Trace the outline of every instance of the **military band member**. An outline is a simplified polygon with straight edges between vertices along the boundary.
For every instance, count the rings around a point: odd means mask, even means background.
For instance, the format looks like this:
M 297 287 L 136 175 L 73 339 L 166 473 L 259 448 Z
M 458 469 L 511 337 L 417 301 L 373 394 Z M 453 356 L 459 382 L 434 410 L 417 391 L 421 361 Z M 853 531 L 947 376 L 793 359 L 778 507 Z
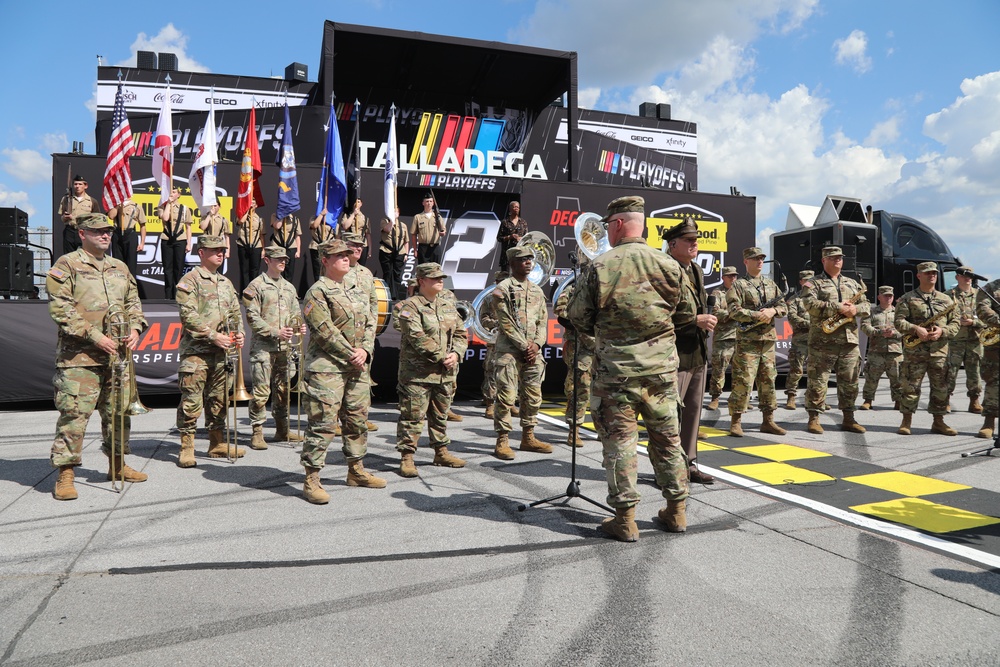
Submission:
M 516 397 L 520 394 L 520 423 L 523 430 L 520 450 L 541 453 L 552 453 L 552 446 L 535 437 L 535 428 L 542 399 L 541 385 L 544 375 L 545 363 L 541 348 L 547 340 L 547 304 L 542 290 L 527 279 L 534 261 L 534 251 L 527 247 L 515 247 L 507 251 L 512 274 L 497 286 L 491 295 L 498 324 L 495 351 L 496 355 L 495 368 L 497 392 L 495 403 L 494 427 L 497 433 L 494 456 L 503 460 L 513 460 L 515 455 L 509 444 L 508 434 L 511 429 L 511 413 Z
M 310 334 L 305 362 L 304 391 L 309 420 L 300 460 L 306 471 L 303 495 L 311 504 L 326 504 L 330 496 L 321 486 L 320 471 L 325 465 L 326 453 L 339 419 L 343 419 L 343 451 L 348 463 L 347 485 L 383 489 L 387 482 L 365 471 L 362 460 L 367 453 L 367 432 L 366 421 L 371 400 L 370 380 L 367 368 L 373 356 L 376 324 L 368 303 L 352 298 L 345 289 L 344 280 L 350 270 L 351 249 L 341 239 L 334 239 L 321 246 L 325 274 L 307 292 L 303 312 Z
M 435 199 L 431 193 L 426 193 L 422 201 L 423 211 L 415 215 L 411 224 L 410 235 L 411 239 L 417 243 L 417 263 L 434 262 L 440 263 L 440 244 L 442 236 L 446 231 L 443 220 L 438 212 L 434 210 Z
M 467 333 L 452 301 L 442 297 L 446 275 L 435 262 L 416 266 L 418 293 L 402 302 L 398 315 L 401 338 L 397 391 L 399 398 L 400 419 L 397 424 L 397 450 L 401 455 L 399 474 L 404 477 L 416 477 L 418 473 L 414 463 L 414 457 L 425 420 L 427 421 L 431 447 L 435 450 L 433 465 L 460 469 L 466 462 L 448 452 L 451 441 L 447 434 L 448 413 L 456 391 L 458 370 L 468 345 Z
M 959 369 L 964 366 L 966 374 L 966 385 L 969 402 L 968 412 L 981 415 L 983 408 L 979 401 L 981 393 L 981 362 L 984 351 L 978 335 L 985 326 L 976 314 L 976 305 L 977 293 L 972 284 L 975 274 L 972 267 L 962 266 L 956 272 L 957 285 L 946 293 L 955 301 L 959 325 L 958 333 L 949 341 L 948 380 L 949 398 L 954 393 Z
M 369 256 L 369 251 L 371 239 L 370 223 L 367 217 L 362 211 L 362 200 L 359 196 L 355 201 L 351 212 L 344 211 L 338 226 L 338 231 L 343 239 L 343 234 L 349 232 L 359 236 L 363 247 L 360 259 L 359 260 L 361 264 L 366 264 Z
M 300 436 L 289 432 L 289 378 L 295 373 L 294 362 L 291 358 L 291 346 L 295 335 L 305 336 L 307 328 L 301 316 L 296 292 L 292 284 L 281 276 L 288 256 L 284 247 L 271 245 L 265 249 L 265 272 L 253 280 L 242 295 L 250 328 L 253 333 L 250 354 L 253 394 L 249 407 L 249 415 L 253 433 L 250 447 L 257 450 L 267 449 L 262 430 L 266 417 L 266 402 L 273 396 L 272 411 L 275 421 L 274 442 L 300 441 Z M 297 319 L 299 323 L 298 330 L 292 326 Z
M 63 255 L 76 250 L 82 245 L 77 231 L 77 218 L 92 213 L 101 213 L 100 203 L 86 192 L 88 185 L 85 179 L 78 174 L 73 176 L 72 185 L 72 194 L 64 195 L 60 202 L 59 208 L 61 220 L 64 224 L 63 235 Z
M 954 302 L 948 295 L 935 289 L 938 276 L 937 263 L 924 261 L 917 266 L 918 287 L 902 296 L 896 306 L 894 326 L 904 336 L 903 357 L 900 381 L 902 422 L 897 432 L 902 435 L 911 435 L 912 417 L 917 409 L 923 376 L 928 375 L 930 387 L 928 411 L 933 417 L 931 432 L 954 437 L 958 433 L 944 422 L 943 417 L 947 413 L 948 397 L 947 376 L 948 342 L 958 331 L 959 321 Z M 906 335 L 915 336 L 920 342 L 912 347 L 906 344 Z
M 402 282 L 402 275 L 407 254 L 409 250 L 409 234 L 406 227 L 399 218 L 399 210 L 397 206 L 395 219 L 391 221 L 386 217 L 382 218 L 380 228 L 379 260 L 382 270 L 383 278 L 389 286 L 392 298 L 396 300 L 402 300 L 404 292 Z
M 895 311 L 893 305 L 894 295 L 892 286 L 880 286 L 878 292 L 878 305 L 870 315 L 861 320 L 861 329 L 868 338 L 865 365 L 865 381 L 862 393 L 863 397 L 862 410 L 871 409 L 881 376 L 885 374 L 889 381 L 891 399 L 895 402 L 895 409 L 899 410 L 900 392 L 899 367 L 903 357 L 901 335 L 894 327 Z
M 136 277 L 137 269 L 137 254 L 143 251 L 146 239 L 146 217 L 142 207 L 127 197 L 119 206 L 111 209 L 108 213 L 108 218 L 114 222 L 114 230 L 111 252 L 113 256 L 126 264 L 131 274 Z M 140 229 L 137 236 L 136 225 Z M 142 289 L 139 287 L 141 297 Z
M 583 445 L 579 432 L 580 425 L 584 423 L 586 410 L 590 403 L 592 375 L 596 342 L 593 336 L 575 331 L 572 323 L 567 316 L 568 303 L 576 285 L 572 284 L 563 289 L 554 307 L 554 314 L 566 330 L 563 338 L 562 355 L 568 371 L 564 383 L 564 392 L 567 400 L 566 421 L 572 428 L 567 438 L 567 445 L 579 447 Z M 577 388 L 574 394 L 574 382 Z
M 751 389 L 756 381 L 760 408 L 764 414 L 760 432 L 784 436 L 786 431 L 775 423 L 773 417 L 777 404 L 775 392 L 776 371 L 774 346 L 776 339 L 774 318 L 786 315 L 787 307 L 783 299 L 764 309 L 766 304 L 778 298 L 782 294 L 775 282 L 761 275 L 766 254 L 758 247 L 744 249 L 743 254 L 747 275 L 736 280 L 727 294 L 727 305 L 732 319 L 751 326 L 738 332 L 732 370 L 733 386 L 729 400 L 731 419 L 730 436 L 743 437 L 742 414 L 747 410 Z
M 240 292 L 244 290 L 254 278 L 260 274 L 260 267 L 264 238 L 263 222 L 253 206 L 246 214 L 236 222 L 238 228 L 237 237 L 237 247 L 240 269 Z
M 120 342 L 108 336 L 127 332 L 113 332 L 108 325 L 108 311 L 113 308 L 122 310 L 128 331 L 123 344 L 131 354 L 146 323 L 142 312 L 135 281 L 125 265 L 107 254 L 111 243 L 112 223 L 100 212 L 80 215 L 74 222 L 81 248 L 59 258 L 47 274 L 46 287 L 50 298 L 49 313 L 58 328 L 58 338 L 54 380 L 55 404 L 59 414 L 49 461 L 60 470 L 53 493 L 56 500 L 72 500 L 79 497 L 74 485 L 74 468 L 82 464 L 82 442 L 89 419 L 95 408 L 100 411 L 102 427 L 102 450 L 109 459 L 108 480 L 124 478 L 127 482 L 143 482 L 148 477 L 125 464 L 122 452 L 112 450 L 111 433 L 112 421 L 120 419 L 113 412 L 111 384 L 113 364 L 120 350 Z M 130 432 L 130 417 L 124 417 L 124 443 L 128 443 Z M 127 393 L 131 377 L 122 377 L 121 385 Z
M 319 248 L 324 243 L 336 237 L 336 230 L 326 222 L 327 211 L 324 209 L 309 224 L 311 239 L 309 245 L 309 253 L 313 272 L 312 279 L 313 283 L 323 275 L 323 270 Z
M 860 369 L 860 358 L 857 316 L 865 317 L 871 312 L 864 285 L 842 274 L 843 264 L 843 251 L 838 246 L 823 247 L 821 259 L 823 270 L 810 281 L 811 287 L 806 290 L 805 303 L 811 318 L 807 372 L 806 408 L 809 414 L 807 431 L 818 435 L 824 432 L 818 418 L 826 399 L 830 371 L 836 374 L 838 405 L 843 414 L 840 430 L 862 434 L 867 430 L 855 421 L 854 415 Z M 846 318 L 847 322 L 838 326 L 830 333 L 824 332 L 824 324 L 839 318 Z
M 486 408 L 484 416 L 489 419 L 493 419 L 495 415 L 496 385 L 496 376 L 495 361 L 496 357 L 495 340 L 492 342 L 486 341 L 486 354 L 483 363 L 483 381 L 481 387 L 483 395 L 483 402 Z M 481 312 L 480 319 L 483 326 L 490 331 L 498 328 L 493 300 L 487 297 L 481 305 Z M 497 271 L 494 276 L 494 284 L 498 285 L 504 280 L 509 277 L 509 273 L 505 271 Z M 516 412 L 516 406 L 512 411 L 512 416 L 519 416 Z
M 178 382 L 181 393 L 181 400 L 177 410 L 177 428 L 181 436 L 181 447 L 177 465 L 183 468 L 195 467 L 194 440 L 198 418 L 204 409 L 210 444 L 208 455 L 213 458 L 243 457 L 245 450 L 223 441 L 230 387 L 227 383 L 227 354 L 238 353 L 245 343 L 239 299 L 232 283 L 219 272 L 224 262 L 225 242 L 223 238 L 204 235 L 198 238 L 199 265 L 186 274 L 177 286 L 177 303 L 183 331 L 180 346 L 180 362 L 178 370 Z
M 805 304 L 804 296 L 810 280 L 814 277 L 814 272 L 810 270 L 799 271 L 799 281 L 800 291 L 786 301 L 788 306 L 788 313 L 787 318 L 793 333 L 788 354 L 789 371 L 786 377 L 785 390 L 787 398 L 785 408 L 795 410 L 797 390 L 804 373 L 808 356 L 808 339 L 810 327 L 810 316 Z
M 360 261 L 364 251 L 364 242 L 362 237 L 354 232 L 347 231 L 342 233 L 341 238 L 345 242 L 352 252 L 349 259 L 351 267 L 349 272 L 344 279 L 344 286 L 349 295 L 358 300 L 369 304 L 373 320 L 377 323 L 379 307 L 374 274 Z M 366 419 L 367 428 L 371 431 L 378 431 L 378 425 Z M 366 369 L 370 375 L 371 362 Z
M 284 248 L 287 256 L 286 266 L 282 273 L 283 278 L 288 281 L 292 280 L 296 260 L 300 255 L 301 233 L 301 225 L 298 217 L 291 213 L 279 220 L 273 213 L 270 218 L 271 232 L 271 244 Z
M 731 363 L 735 349 L 738 326 L 738 322 L 732 319 L 726 301 L 726 294 L 738 277 L 736 266 L 724 266 L 721 272 L 723 286 L 714 290 L 711 295 L 714 300 L 712 313 L 717 319 L 717 324 L 713 331 L 712 354 L 711 365 L 712 371 L 708 389 L 711 399 L 706 409 L 715 410 L 719 409 L 719 398 L 724 390 L 726 369 Z
M 207 215 L 203 216 L 199 225 L 204 235 L 220 237 L 224 239 L 226 246 L 225 259 L 229 259 L 231 250 L 229 234 L 230 232 L 230 221 L 219 213 L 220 209 L 219 204 L 213 204 L 208 209 Z
M 186 255 L 191 252 L 193 238 L 191 234 L 192 215 L 189 207 L 180 203 L 180 189 L 173 186 L 169 199 L 158 206 L 158 214 L 162 223 L 162 232 L 160 236 L 160 247 L 164 276 L 165 299 L 175 299 L 178 282 L 184 274 Z
M 998 381 L 1000 381 L 1000 343 L 984 346 L 984 354 L 982 366 L 982 377 L 985 387 L 985 391 L 983 407 L 984 424 L 976 436 L 982 438 L 990 438 L 994 437 L 999 407 L 998 402 Z M 1000 335 L 1000 308 L 985 295 L 989 294 L 995 299 L 1000 300 L 1000 280 L 994 280 L 982 288 L 986 294 L 978 293 L 976 315 L 995 336 Z
M 611 201 L 605 219 L 612 248 L 594 259 L 583 275 L 570 301 L 568 315 L 577 330 L 596 337 L 597 345 L 592 398 L 593 416 L 603 447 L 603 463 L 607 472 L 609 505 L 615 509 L 615 517 L 604 520 L 600 530 L 621 541 L 633 542 L 640 538 L 634 511 L 640 499 L 637 481 L 638 416 L 642 416 L 649 440 L 647 448 L 658 484 L 668 505 L 658 512 L 657 520 L 669 533 L 686 531 L 686 501 L 690 490 L 678 425 L 677 357 L 672 316 L 680 298 L 684 280 L 681 267 L 672 257 L 649 246 L 642 235 L 645 228 L 644 199 L 632 195 Z

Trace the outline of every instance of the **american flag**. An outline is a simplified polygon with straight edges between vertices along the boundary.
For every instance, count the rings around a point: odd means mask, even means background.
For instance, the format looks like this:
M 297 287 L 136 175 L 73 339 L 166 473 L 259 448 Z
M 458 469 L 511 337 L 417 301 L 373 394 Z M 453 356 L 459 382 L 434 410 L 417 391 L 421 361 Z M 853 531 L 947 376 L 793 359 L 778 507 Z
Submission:
M 129 157 L 134 154 L 134 146 L 129 123 L 125 111 L 121 81 L 119 81 L 113 112 L 112 134 L 107 154 L 107 163 L 103 183 L 103 193 L 102 202 L 106 211 L 118 206 L 133 194 L 129 162 Z

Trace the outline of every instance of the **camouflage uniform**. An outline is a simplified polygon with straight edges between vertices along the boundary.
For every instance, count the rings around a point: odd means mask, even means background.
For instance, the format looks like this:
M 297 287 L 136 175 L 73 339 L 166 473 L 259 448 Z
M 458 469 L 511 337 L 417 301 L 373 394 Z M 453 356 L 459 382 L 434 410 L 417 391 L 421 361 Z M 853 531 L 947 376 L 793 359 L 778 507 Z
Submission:
M 996 418 L 998 414 L 998 377 L 1000 375 L 1000 343 L 984 348 L 984 354 L 982 366 L 982 378 L 985 386 L 983 408 L 983 415 L 989 419 Z M 1000 326 L 1000 313 L 993 303 L 980 293 L 977 298 L 976 313 L 985 326 L 994 327 Z M 1000 280 L 995 280 L 982 287 L 987 292 L 1000 300 Z
M 486 343 L 486 354 L 483 363 L 483 381 L 481 387 L 484 400 L 488 405 L 494 403 L 496 395 L 496 372 L 495 365 L 496 355 L 495 341 Z M 498 323 L 496 317 L 493 299 L 487 296 L 481 307 L 481 323 L 488 329 L 498 329 Z
M 712 399 L 716 399 L 722 394 L 725 382 L 725 373 L 732 360 L 735 351 L 738 328 L 738 323 L 731 317 L 726 300 L 726 291 L 720 288 L 713 291 L 712 295 L 716 301 L 711 313 L 717 317 L 718 321 L 713 333 L 711 366 L 712 370 L 709 385 L 709 393 Z
M 979 320 L 968 326 L 959 325 L 958 333 L 949 341 L 948 378 L 949 397 L 954 393 L 959 369 L 964 366 L 966 373 L 966 381 L 967 395 L 970 401 L 977 401 L 981 393 L 981 362 L 984 350 L 979 338 L 979 332 L 986 326 Z M 973 290 L 964 293 L 956 287 L 946 293 L 956 302 L 956 317 L 960 320 L 963 315 L 970 318 L 975 316 L 977 291 Z
M 868 337 L 865 365 L 865 381 L 862 394 L 865 402 L 873 403 L 881 376 L 885 374 L 889 380 L 891 398 L 895 403 L 901 400 L 899 371 L 902 355 L 901 334 L 894 329 L 895 309 L 892 305 L 885 309 L 878 305 L 869 316 L 861 320 L 861 329 Z M 882 333 L 887 327 L 893 329 L 893 336 L 887 339 Z
M 228 330 L 234 335 L 243 333 L 243 328 L 239 300 L 233 285 L 225 276 L 198 266 L 183 276 L 177 287 L 176 301 L 183 330 L 180 347 L 180 363 L 178 371 L 181 400 L 177 410 L 177 429 L 182 435 L 195 434 L 197 420 L 204 406 L 206 414 L 206 425 L 209 431 L 218 431 L 224 428 L 230 388 L 226 383 L 226 352 L 213 342 L 214 334 Z
M 593 363 L 596 343 L 594 337 L 581 332 L 576 332 L 575 336 L 570 330 L 564 334 L 562 353 L 567 369 L 567 376 L 564 383 L 564 390 L 567 400 L 566 422 L 572 423 L 571 409 L 575 410 L 575 424 L 579 426 L 584 422 L 587 407 L 590 402 Z M 568 303 L 574 289 L 574 284 L 563 289 L 554 307 L 554 312 L 559 321 L 571 325 L 567 318 Z M 574 368 L 579 368 L 577 379 L 578 392 L 574 399 Z
M 860 371 L 860 358 L 857 317 L 852 318 L 845 324 L 828 334 L 823 331 L 822 323 L 830 317 L 838 316 L 838 311 L 844 301 L 854 300 L 858 316 L 865 317 L 871 313 L 871 306 L 867 299 L 863 285 L 841 273 L 835 280 L 822 271 L 813 278 L 804 298 L 811 321 L 808 343 L 808 371 L 806 398 L 806 410 L 813 414 L 821 412 L 826 398 L 830 371 L 835 372 L 837 385 L 838 407 L 841 411 L 853 413 L 858 393 L 858 382 Z
M 810 315 L 805 305 L 804 297 L 806 292 L 806 288 L 802 288 L 797 295 L 790 298 L 787 302 L 787 317 L 793 333 L 787 357 L 789 366 L 789 371 L 786 377 L 785 390 L 786 396 L 795 397 L 807 363 L 809 348 Z
M 276 422 L 287 421 L 289 392 L 288 378 L 296 372 L 294 362 L 290 362 L 289 354 L 291 342 L 281 341 L 279 331 L 282 327 L 291 326 L 292 319 L 300 315 L 299 304 L 295 287 L 281 276 L 274 280 L 266 272 L 253 279 L 242 294 L 246 309 L 248 323 L 253 334 L 250 353 L 253 394 L 249 407 L 250 423 L 254 426 L 263 425 L 266 420 L 266 404 L 273 391 L 272 411 Z
M 491 295 L 498 323 L 497 336 L 495 346 L 495 379 L 497 391 L 494 418 L 494 426 L 497 433 L 507 433 L 512 429 L 510 415 L 516 399 L 520 393 L 520 424 L 523 428 L 535 426 L 542 400 L 541 385 L 544 377 L 545 361 L 540 351 L 534 362 L 529 365 L 524 359 L 524 353 L 533 341 L 542 349 L 547 339 L 547 308 L 545 296 L 540 288 L 526 279 L 522 283 L 512 276 L 501 282 Z
M 50 297 L 49 313 L 58 328 L 58 337 L 54 379 L 55 405 L 59 413 L 50 458 L 53 467 L 81 465 L 82 442 L 90 416 L 96 407 L 100 411 L 102 427 L 102 452 L 111 457 L 110 429 L 113 409 L 111 386 L 112 364 L 110 356 L 95 345 L 106 333 L 106 316 L 110 305 L 117 305 L 123 308 L 130 331 L 142 331 L 146 325 L 138 296 L 136 282 L 123 262 L 107 255 L 99 261 L 81 248 L 59 258 L 47 274 L 46 288 Z M 124 430 L 126 444 L 130 434 L 130 419 L 126 414 Z M 126 392 L 131 379 L 127 367 L 122 382 Z
M 621 239 L 615 247 L 596 258 L 584 272 L 568 306 L 568 315 L 576 330 L 596 336 L 596 365 L 592 387 L 591 411 L 603 446 L 603 464 L 607 472 L 609 491 L 607 503 L 616 509 L 633 507 L 640 501 L 637 479 L 638 416 L 642 416 L 649 440 L 647 448 L 658 484 L 664 497 L 672 501 L 686 500 L 689 492 L 686 465 L 680 442 L 676 377 L 678 362 L 672 317 L 678 303 L 684 280 L 682 268 L 671 256 L 649 246 L 642 237 Z
M 928 412 L 933 415 L 944 415 L 947 411 L 948 402 L 947 367 L 949 339 L 957 333 L 959 327 L 957 313 L 952 309 L 947 316 L 934 323 L 943 330 L 942 337 L 936 341 L 922 342 L 913 347 L 903 347 L 904 356 L 900 374 L 901 412 L 905 415 L 912 415 L 917 409 L 923 377 L 927 374 L 930 385 L 930 396 Z M 922 326 L 928 319 L 954 305 L 953 301 L 946 293 L 935 291 L 926 293 L 917 288 L 903 295 L 897 303 L 894 324 L 897 330 L 904 335 L 912 333 L 916 326 Z
M 750 392 L 755 381 L 757 385 L 759 404 L 764 413 L 773 413 L 776 408 L 775 382 L 776 374 L 774 345 L 776 340 L 776 333 L 773 321 L 738 332 L 732 370 L 733 388 L 728 401 L 730 415 L 745 412 L 749 403 Z M 773 281 L 760 274 L 756 279 L 745 275 L 737 279 L 727 294 L 727 305 L 731 318 L 738 322 L 756 323 L 754 312 L 763 305 L 779 296 L 782 292 Z M 782 300 L 774 306 L 776 318 L 786 315 L 787 307 Z

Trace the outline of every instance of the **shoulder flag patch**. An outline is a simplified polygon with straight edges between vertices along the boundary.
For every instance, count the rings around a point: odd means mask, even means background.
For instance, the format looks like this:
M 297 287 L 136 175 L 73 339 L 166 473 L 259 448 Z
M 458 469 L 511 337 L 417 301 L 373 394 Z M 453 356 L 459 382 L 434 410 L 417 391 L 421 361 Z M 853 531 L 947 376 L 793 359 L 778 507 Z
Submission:
M 58 281 L 63 281 L 66 277 L 66 273 L 57 267 L 53 267 L 48 271 L 47 275 Z

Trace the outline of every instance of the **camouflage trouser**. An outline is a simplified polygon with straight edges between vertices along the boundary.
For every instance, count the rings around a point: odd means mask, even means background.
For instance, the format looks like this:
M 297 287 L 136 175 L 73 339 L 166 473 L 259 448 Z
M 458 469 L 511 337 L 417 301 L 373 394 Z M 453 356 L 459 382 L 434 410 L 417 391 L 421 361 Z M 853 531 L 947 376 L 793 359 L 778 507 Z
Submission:
M 221 430 L 225 426 L 229 392 L 235 379 L 235 372 L 231 375 L 228 387 L 226 382 L 225 353 L 221 352 L 209 354 L 191 355 L 182 358 L 178 371 L 181 399 L 178 406 L 176 423 L 178 431 L 182 434 L 195 434 L 197 421 L 204 407 L 206 414 L 206 427 L 210 430 Z
M 948 383 L 949 397 L 954 393 L 959 369 L 964 365 L 966 373 L 966 380 L 967 396 L 971 399 L 979 398 L 981 391 L 981 362 L 983 354 L 982 344 L 977 340 L 949 341 L 948 374 Z
M 774 340 L 741 340 L 737 342 L 732 364 L 733 388 L 728 401 L 730 415 L 745 412 L 749 402 L 750 393 L 756 379 L 759 406 L 763 412 L 774 412 L 776 405 L 775 380 L 776 376 Z
M 486 355 L 483 364 L 483 381 L 481 387 L 482 394 L 485 401 L 491 402 L 495 399 L 496 395 L 495 358 L 495 350 L 492 344 L 486 345 Z
M 251 357 L 251 375 L 253 387 L 253 397 L 249 403 L 249 412 L 251 425 L 262 425 L 266 420 L 266 404 L 273 391 L 272 412 L 275 419 L 288 420 L 288 388 L 289 358 L 287 352 L 256 351 Z M 291 375 L 295 373 L 294 363 L 291 369 Z
M 541 385 L 544 378 L 545 362 L 540 350 L 534 364 L 525 363 L 520 353 L 505 353 L 498 356 L 495 362 L 496 393 L 494 417 L 494 426 L 497 433 L 506 433 L 512 430 L 510 414 L 516 398 L 520 396 L 520 424 L 522 428 L 537 425 L 537 416 L 542 400 Z
M 793 336 L 787 358 L 789 366 L 788 376 L 786 376 L 785 393 L 790 396 L 794 396 L 797 392 L 798 387 L 805 370 L 808 356 L 808 342 L 807 335 Z
M 843 411 L 854 411 L 859 388 L 858 383 L 860 371 L 860 351 L 857 343 L 824 343 L 823 346 L 810 346 L 807 367 L 808 371 L 807 388 L 805 396 L 805 406 L 808 412 L 821 412 L 826 401 L 829 377 L 832 371 L 835 375 L 837 386 L 838 408 Z
M 642 416 L 648 435 L 647 451 L 654 470 L 655 478 L 665 499 L 682 500 L 689 496 L 687 466 L 680 443 L 676 376 L 671 373 L 665 375 L 628 378 L 619 383 L 606 383 L 596 378 L 592 388 L 591 411 L 603 448 L 603 465 L 606 469 L 609 491 L 606 503 L 615 508 L 633 507 L 641 499 L 637 484 L 638 454 L 638 416 Z
M 416 451 L 425 420 L 427 421 L 430 443 L 433 448 L 449 445 L 451 441 L 447 434 L 447 415 L 456 391 L 456 380 L 452 380 L 438 384 L 429 384 L 410 382 L 397 384 L 400 415 L 397 425 L 397 451 L 411 453 Z
M 947 356 L 925 357 L 916 357 L 912 355 L 904 355 L 904 360 L 900 368 L 901 414 L 913 414 L 917 410 L 924 374 L 928 376 L 930 392 L 928 412 L 933 415 L 946 415 L 949 399 L 947 380 Z
M 592 375 L 591 371 L 595 355 L 588 353 L 577 357 L 573 341 L 568 337 L 564 342 L 562 351 L 567 370 L 567 374 L 564 383 L 564 392 L 567 399 L 566 422 L 571 424 L 573 415 L 571 411 L 575 406 L 575 416 L 576 424 L 580 425 L 584 422 L 586 410 L 590 402 Z M 574 372 L 578 362 L 579 372 L 576 379 L 578 392 L 574 400 Z
M 900 401 L 900 385 L 899 370 L 902 359 L 902 353 L 868 352 L 865 363 L 865 381 L 862 393 L 864 401 L 873 402 L 881 376 L 885 374 L 889 381 L 891 401 Z
M 730 365 L 735 351 L 736 343 L 735 339 L 720 341 L 713 341 L 711 364 L 711 378 L 709 384 L 709 393 L 712 398 L 717 398 L 722 394 L 725 381 L 725 374 L 726 368 Z
M 56 408 L 59 412 L 56 428 L 56 433 L 49 458 L 54 467 L 82 464 L 82 444 L 89 419 L 95 409 L 99 409 L 102 425 L 102 451 L 110 457 L 110 433 L 112 414 L 111 368 L 101 366 L 57 368 L 53 380 Z M 124 419 L 125 443 L 130 439 L 130 417 L 126 415 Z M 130 383 L 127 367 L 122 381 L 126 394 Z M 128 396 L 124 402 L 128 405 Z
M 300 460 L 303 466 L 320 469 L 324 467 L 327 449 L 334 434 L 338 419 L 342 419 L 343 454 L 349 462 L 364 457 L 367 452 L 367 428 L 366 421 L 371 401 L 370 381 L 366 372 L 358 371 L 350 373 L 306 373 L 303 379 L 303 399 L 308 416 L 308 424 Z
M 983 408 L 983 415 L 989 417 L 998 417 L 998 399 L 998 376 L 1000 376 L 1000 345 L 996 345 L 985 348 L 982 366 L 982 378 L 985 386 Z

